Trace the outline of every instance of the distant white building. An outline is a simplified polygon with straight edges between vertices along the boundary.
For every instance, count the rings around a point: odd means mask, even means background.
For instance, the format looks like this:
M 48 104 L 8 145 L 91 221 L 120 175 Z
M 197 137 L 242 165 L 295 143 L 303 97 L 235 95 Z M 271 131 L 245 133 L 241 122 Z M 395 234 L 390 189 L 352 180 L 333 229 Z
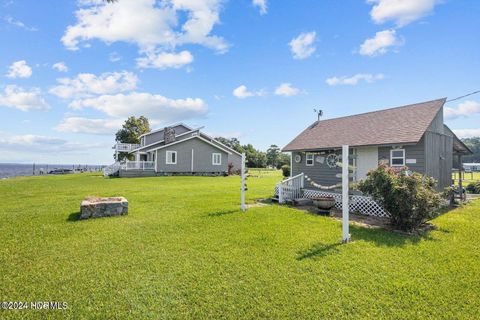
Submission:
M 480 171 L 480 163 L 463 163 L 464 170 L 467 171 L 471 171 L 476 172 Z

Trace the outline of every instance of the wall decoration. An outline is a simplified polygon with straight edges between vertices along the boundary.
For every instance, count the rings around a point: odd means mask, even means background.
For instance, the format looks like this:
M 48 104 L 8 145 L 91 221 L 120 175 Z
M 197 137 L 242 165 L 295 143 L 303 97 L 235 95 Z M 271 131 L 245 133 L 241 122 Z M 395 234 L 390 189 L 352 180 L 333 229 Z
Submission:
M 322 164 L 325 162 L 325 157 L 323 156 L 316 156 L 316 160 L 315 161 Z
M 337 154 L 333 153 L 331 154 L 329 154 L 326 158 L 326 162 L 328 166 L 328 167 L 332 168 L 336 168 L 337 166 L 337 162 L 339 162 L 339 156 Z
M 296 154 L 298 155 L 295 155 L 294 159 L 296 163 L 300 163 L 302 158 L 300 154 Z
M 416 159 L 406 159 L 406 164 L 416 164 Z

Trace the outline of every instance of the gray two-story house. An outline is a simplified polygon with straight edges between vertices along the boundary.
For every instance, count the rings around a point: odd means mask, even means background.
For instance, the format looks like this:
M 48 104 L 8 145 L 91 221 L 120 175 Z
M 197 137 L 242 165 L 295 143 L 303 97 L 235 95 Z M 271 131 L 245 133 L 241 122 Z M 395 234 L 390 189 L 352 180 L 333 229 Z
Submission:
M 118 163 L 113 171 L 118 173 L 120 177 L 150 176 L 161 175 L 223 175 L 236 173 L 241 169 L 242 154 L 223 144 L 201 131 L 202 128 L 193 128 L 181 123 L 146 133 L 140 137 L 140 144 L 136 145 L 118 143 L 114 147 L 117 156 L 121 152 L 126 152 L 134 156 L 135 161 L 127 160 L 122 163 Z
M 350 162 L 354 169 L 350 176 L 353 181 L 358 181 L 366 178 L 368 171 L 377 168 L 379 164 L 384 164 L 394 167 L 407 167 L 411 170 L 437 179 L 439 191 L 452 184 L 452 166 L 456 157 L 455 163 L 461 163 L 460 156 L 472 153 L 468 147 L 444 124 L 443 109 L 446 99 L 439 99 L 431 101 L 366 113 L 314 122 L 282 149 L 286 152 L 291 152 L 291 172 L 292 176 L 304 173 L 314 182 L 323 186 L 334 185 L 341 181 L 341 169 L 338 165 L 342 145 L 350 145 Z

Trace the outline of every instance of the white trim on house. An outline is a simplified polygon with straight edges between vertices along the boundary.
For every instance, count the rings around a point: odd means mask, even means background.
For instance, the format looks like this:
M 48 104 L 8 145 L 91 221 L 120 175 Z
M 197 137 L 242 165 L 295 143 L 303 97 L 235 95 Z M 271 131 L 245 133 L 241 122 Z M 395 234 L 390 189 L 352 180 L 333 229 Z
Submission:
M 230 150 L 231 152 L 241 156 L 242 154 L 235 150 L 229 147 L 212 137 L 200 131 L 199 133 L 212 141 L 214 141 L 219 144 L 226 149 Z
M 170 127 L 183 126 L 188 129 L 192 131 L 194 131 L 195 130 L 191 127 L 185 124 L 180 122 L 181 123 L 177 123 L 167 126 Z M 164 128 L 160 128 L 155 130 L 154 130 L 144 134 L 138 137 L 140 138 L 144 136 L 152 134 L 164 130 Z
M 227 154 L 231 154 L 231 152 L 230 151 L 219 146 L 205 139 L 200 136 L 193 136 L 186 139 L 181 140 L 165 145 L 152 149 L 151 150 L 151 151 L 155 150 L 159 150 L 174 145 L 193 139 L 199 139 L 217 148 L 218 149 L 223 151 L 227 153 Z
M 167 150 L 166 153 L 166 164 L 177 164 L 177 151 Z M 174 154 L 174 158 L 173 156 Z
M 405 166 L 406 161 L 405 158 L 405 149 L 391 149 L 390 152 L 390 166 L 395 167 L 395 166 L 400 167 Z M 400 151 L 402 152 L 402 156 L 393 156 L 393 152 L 397 152 Z M 395 164 L 394 165 L 393 160 L 397 160 L 400 159 L 402 160 L 402 164 Z
M 144 149 L 160 143 L 164 142 L 164 140 L 159 140 L 155 142 L 145 146 L 143 146 L 139 148 L 135 149 L 129 152 L 135 152 L 135 151 Z M 181 134 L 175 136 L 175 138 L 184 136 L 185 135 L 192 133 L 193 134 L 197 131 L 198 131 L 203 127 L 199 128 L 185 132 Z
M 155 150 L 154 152 L 155 156 L 155 172 L 157 172 L 158 155 L 158 151 Z
M 221 165 L 222 163 L 222 154 L 220 153 L 212 153 L 212 165 Z M 217 158 L 218 156 L 218 160 Z
M 314 160 L 315 156 L 316 155 L 312 154 L 307 153 L 305 157 L 305 162 L 306 160 L 305 165 L 308 166 L 314 166 Z M 311 159 L 309 159 L 309 156 L 311 156 Z M 309 161 L 311 161 L 311 164 L 309 164 Z

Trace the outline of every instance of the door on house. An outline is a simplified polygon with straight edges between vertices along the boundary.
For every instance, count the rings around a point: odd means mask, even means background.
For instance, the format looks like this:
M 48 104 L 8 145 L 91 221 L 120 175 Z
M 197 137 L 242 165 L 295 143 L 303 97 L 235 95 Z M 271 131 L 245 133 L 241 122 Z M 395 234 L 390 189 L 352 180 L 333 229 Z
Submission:
M 357 181 L 364 180 L 366 177 L 369 171 L 378 167 L 378 147 L 361 147 L 356 149 L 356 177 Z

